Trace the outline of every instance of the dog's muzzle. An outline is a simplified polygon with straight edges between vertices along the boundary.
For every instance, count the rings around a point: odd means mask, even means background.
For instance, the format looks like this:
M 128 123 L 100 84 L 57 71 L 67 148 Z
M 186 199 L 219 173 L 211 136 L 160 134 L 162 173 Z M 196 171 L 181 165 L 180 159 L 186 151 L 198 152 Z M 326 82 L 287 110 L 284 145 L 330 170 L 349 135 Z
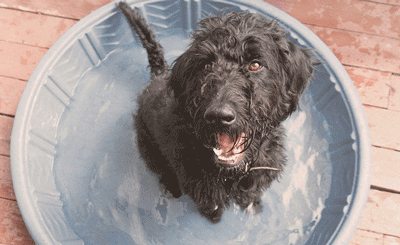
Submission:
M 231 136 L 226 133 L 216 133 L 216 137 L 217 145 L 213 149 L 219 164 L 226 167 L 233 167 L 239 164 L 243 158 L 244 146 L 246 142 L 244 133 L 240 134 L 239 138 Z M 233 108 L 228 104 L 220 104 L 209 107 L 204 114 L 204 118 L 207 124 L 210 125 L 216 129 L 221 128 L 228 128 L 235 124 L 236 118 L 236 114 Z

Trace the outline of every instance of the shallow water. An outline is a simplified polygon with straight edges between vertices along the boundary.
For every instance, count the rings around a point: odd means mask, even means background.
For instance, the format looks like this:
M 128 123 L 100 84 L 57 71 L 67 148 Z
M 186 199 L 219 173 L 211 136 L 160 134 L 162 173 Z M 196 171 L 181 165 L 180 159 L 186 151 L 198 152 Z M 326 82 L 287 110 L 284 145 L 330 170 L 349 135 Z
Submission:
M 331 163 L 328 151 L 330 137 L 327 122 L 317 110 L 310 92 L 306 92 L 300 101 L 300 109 L 284 122 L 287 133 L 286 145 L 288 161 L 281 178 L 272 185 L 263 195 L 262 200 L 264 208 L 260 215 L 250 216 L 244 213 L 235 205 L 225 212 L 220 223 L 213 225 L 200 216 L 187 195 L 177 199 L 168 199 L 161 195 L 157 179 L 148 172 L 138 154 L 135 143 L 135 134 L 132 128 L 132 114 L 136 110 L 135 97 L 137 92 L 143 89 L 149 78 L 145 51 L 140 48 L 129 47 L 125 50 L 120 49 L 113 52 L 103 61 L 84 75 L 75 90 L 72 102 L 64 113 L 59 125 L 57 150 L 54 167 L 55 180 L 63 202 L 63 209 L 73 230 L 84 240 L 85 244 L 283 244 L 304 244 L 320 219 L 324 204 L 329 194 L 331 179 Z M 180 53 L 166 49 L 166 57 L 170 61 Z M 183 43 L 178 37 L 173 37 L 178 40 L 161 40 L 170 43 Z M 176 50 L 176 46 L 169 49 Z

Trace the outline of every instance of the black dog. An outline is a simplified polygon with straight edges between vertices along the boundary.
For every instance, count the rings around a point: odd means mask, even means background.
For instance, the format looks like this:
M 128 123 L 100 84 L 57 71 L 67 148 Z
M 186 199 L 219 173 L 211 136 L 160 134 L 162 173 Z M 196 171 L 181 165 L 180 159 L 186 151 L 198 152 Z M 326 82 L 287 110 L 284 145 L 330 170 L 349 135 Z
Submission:
M 141 40 L 143 47 L 147 50 L 151 71 L 151 82 L 138 99 L 139 108 L 135 119 L 135 123 L 141 156 L 145 159 L 149 168 L 159 176 L 161 184 L 176 198 L 186 193 L 193 201 L 200 212 L 212 222 L 219 222 L 223 212 L 234 201 L 244 210 L 255 214 L 262 210 L 261 195 L 279 175 L 285 163 L 283 140 L 284 131 L 280 123 L 288 117 L 297 107 L 301 95 L 305 89 L 312 74 L 315 59 L 309 50 L 299 47 L 288 41 L 285 31 L 274 21 L 255 14 L 247 13 L 230 13 L 223 17 L 211 17 L 201 20 L 197 25 L 201 28 L 192 33 L 192 42 L 188 50 L 175 60 L 170 70 L 163 56 L 163 50 L 149 26 L 137 10 L 132 10 L 126 3 L 122 2 L 117 5 Z

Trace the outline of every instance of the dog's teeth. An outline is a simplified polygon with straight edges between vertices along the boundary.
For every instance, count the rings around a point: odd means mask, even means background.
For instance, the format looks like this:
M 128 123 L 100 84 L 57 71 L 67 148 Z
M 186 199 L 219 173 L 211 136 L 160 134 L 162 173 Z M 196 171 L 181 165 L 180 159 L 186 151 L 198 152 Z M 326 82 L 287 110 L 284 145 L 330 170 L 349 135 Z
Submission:
M 237 162 L 238 159 L 240 154 L 238 154 L 242 151 L 242 147 L 236 147 L 230 152 L 226 152 L 222 147 L 221 149 L 213 148 L 213 150 L 218 159 L 221 161 L 233 164 Z
M 214 148 L 213 149 L 214 153 L 218 156 L 220 156 L 222 154 L 222 150 Z
M 237 158 L 236 156 L 225 157 L 223 156 L 218 156 L 219 159 L 223 161 L 234 161 L 235 162 Z

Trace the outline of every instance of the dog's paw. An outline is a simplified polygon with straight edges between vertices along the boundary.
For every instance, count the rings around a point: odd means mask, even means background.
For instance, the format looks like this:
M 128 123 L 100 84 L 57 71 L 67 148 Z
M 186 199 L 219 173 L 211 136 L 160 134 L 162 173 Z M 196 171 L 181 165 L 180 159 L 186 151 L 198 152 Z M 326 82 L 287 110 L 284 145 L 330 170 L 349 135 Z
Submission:
M 214 211 L 207 215 L 207 217 L 209 220 L 211 222 L 215 224 L 220 222 L 222 217 L 223 211 L 223 210 L 217 207 L 216 208 Z
M 182 194 L 182 193 L 177 182 L 171 181 L 167 181 L 168 179 L 163 176 L 160 180 L 160 186 L 164 193 L 163 193 L 166 197 L 170 198 L 174 197 L 175 198 L 179 198 Z
M 255 213 L 254 209 L 253 208 L 253 203 L 252 203 L 249 205 L 248 206 L 244 211 L 250 215 L 254 215 Z
M 167 190 L 164 185 L 160 184 L 161 196 L 162 196 L 169 199 L 173 198 L 173 197 L 172 193 Z
M 260 201 L 257 201 L 250 203 L 245 209 L 244 211 L 250 215 L 254 215 L 260 213 L 262 211 L 263 207 Z
M 212 223 L 218 223 L 222 220 L 221 219 L 223 212 L 223 208 L 215 204 L 210 204 L 199 208 L 200 213 L 205 217 Z
M 160 185 L 161 195 L 169 199 L 174 198 L 179 198 L 182 194 L 180 190 L 176 191 L 177 190 L 173 191 L 175 189 L 169 190 L 164 184 L 160 183 Z

